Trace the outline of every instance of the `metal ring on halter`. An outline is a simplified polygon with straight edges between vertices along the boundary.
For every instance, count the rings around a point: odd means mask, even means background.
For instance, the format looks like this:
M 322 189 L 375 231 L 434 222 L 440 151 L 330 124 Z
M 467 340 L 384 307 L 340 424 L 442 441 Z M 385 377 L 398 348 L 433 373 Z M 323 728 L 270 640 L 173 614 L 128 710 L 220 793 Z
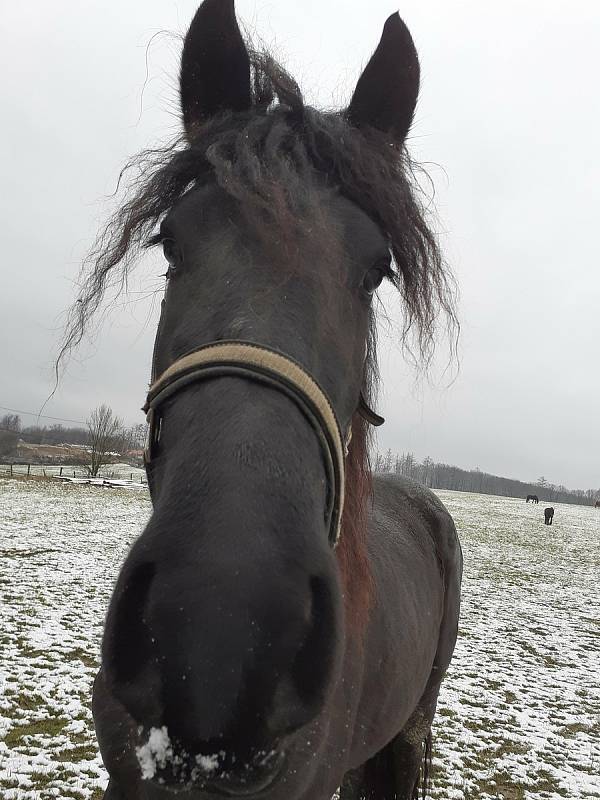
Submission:
M 334 548 L 339 540 L 344 503 L 345 481 L 344 463 L 349 436 L 343 441 L 338 421 L 331 402 L 316 380 L 297 363 L 284 354 L 253 343 L 241 341 L 220 341 L 207 344 L 177 359 L 150 386 L 144 408 L 150 428 L 148 446 L 144 456 L 148 470 L 160 435 L 160 407 L 164 401 L 188 385 L 197 381 L 225 375 L 235 375 L 264 383 L 284 393 L 295 403 L 305 416 L 318 437 L 324 457 L 328 490 L 325 519 L 328 526 L 330 543 Z M 153 490 L 149 469 L 148 476 L 151 494 Z

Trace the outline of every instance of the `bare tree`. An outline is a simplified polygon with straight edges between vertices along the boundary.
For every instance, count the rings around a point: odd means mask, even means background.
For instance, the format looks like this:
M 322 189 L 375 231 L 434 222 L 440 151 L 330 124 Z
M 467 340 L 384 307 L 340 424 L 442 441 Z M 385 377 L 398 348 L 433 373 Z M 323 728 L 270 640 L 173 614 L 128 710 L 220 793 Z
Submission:
M 392 471 L 394 461 L 391 449 L 388 449 L 383 459 L 382 471 L 387 473 Z
M 3 430 L 0 429 L 0 458 L 7 458 L 9 459 L 13 457 L 17 454 L 17 447 L 19 439 L 19 434 L 13 431 Z
M 403 471 L 403 475 L 410 478 L 414 478 L 414 473 L 416 465 L 416 459 L 413 453 L 409 452 L 404 455 Z
M 124 431 L 125 443 L 125 450 L 140 450 L 144 448 L 147 435 L 147 427 L 146 423 L 140 423 L 131 426 Z
M 434 478 L 435 470 L 435 464 L 430 457 L 426 457 L 422 463 L 422 483 L 428 487 L 432 487 Z
M 21 432 L 21 420 L 19 414 L 5 414 L 0 420 L 0 429 L 6 431 L 17 433 Z
M 4 458 L 11 458 L 16 455 L 18 442 L 20 437 L 21 425 L 20 417 L 15 414 L 5 414 L 0 420 L 0 456 Z
M 92 412 L 87 421 L 89 440 L 89 447 L 88 462 L 86 467 L 91 477 L 96 477 L 101 467 L 110 462 L 112 453 L 122 438 L 121 433 L 123 427 L 120 419 L 116 417 L 108 406 L 102 404 Z

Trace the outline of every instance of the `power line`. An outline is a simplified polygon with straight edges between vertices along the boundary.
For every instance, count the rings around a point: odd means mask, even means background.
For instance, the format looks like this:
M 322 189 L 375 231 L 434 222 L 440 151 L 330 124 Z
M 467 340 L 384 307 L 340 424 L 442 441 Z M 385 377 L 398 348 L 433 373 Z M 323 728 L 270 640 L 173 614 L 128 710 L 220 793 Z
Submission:
M 75 420 L 55 417 L 16 409 L 0 406 L 0 410 L 7 411 L 14 413 L 27 415 L 32 416 L 37 418 L 50 419 L 55 421 L 75 423 L 76 424 L 86 425 L 87 423 L 83 421 L 79 420 Z

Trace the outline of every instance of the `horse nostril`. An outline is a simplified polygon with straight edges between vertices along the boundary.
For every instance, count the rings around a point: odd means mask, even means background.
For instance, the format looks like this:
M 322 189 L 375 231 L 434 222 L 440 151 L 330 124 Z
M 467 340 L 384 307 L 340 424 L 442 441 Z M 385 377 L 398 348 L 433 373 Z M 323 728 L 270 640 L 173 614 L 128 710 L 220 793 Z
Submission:
M 320 577 L 312 577 L 310 581 L 310 606 L 306 634 L 297 652 L 288 674 L 281 676 L 272 699 L 270 712 L 267 719 L 268 729 L 272 735 L 281 735 L 290 733 L 308 723 L 316 714 L 321 706 L 329 686 L 333 664 L 331 653 L 331 642 L 335 634 L 336 617 L 335 604 L 330 584 L 327 579 Z
M 127 578 L 124 587 L 116 599 L 115 605 L 112 611 L 110 623 L 107 627 L 109 650 L 108 654 L 105 641 L 105 655 L 108 655 L 107 664 L 113 681 L 118 684 L 131 683 L 142 670 L 151 657 L 152 643 L 151 635 L 145 619 L 145 606 L 151 584 L 157 570 L 153 563 L 144 563 L 135 567 Z
M 331 642 L 334 635 L 336 621 L 335 604 L 331 585 L 326 578 L 313 576 L 310 581 L 311 596 L 312 600 L 310 622 L 307 635 L 295 658 L 292 674 L 296 690 L 304 705 L 311 707 L 322 702 L 322 697 L 329 683 L 330 674 L 333 666 Z

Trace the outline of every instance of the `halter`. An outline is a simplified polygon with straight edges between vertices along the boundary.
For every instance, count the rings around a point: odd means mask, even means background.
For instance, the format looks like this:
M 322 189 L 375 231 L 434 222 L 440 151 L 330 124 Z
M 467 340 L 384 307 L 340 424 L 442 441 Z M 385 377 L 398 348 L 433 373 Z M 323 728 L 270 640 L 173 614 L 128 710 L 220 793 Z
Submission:
M 211 342 L 177 359 L 151 384 L 143 410 L 147 415 L 149 436 L 144 458 L 151 496 L 154 492 L 150 469 L 160 437 L 161 407 L 167 399 L 192 383 L 220 376 L 238 376 L 265 384 L 282 392 L 292 400 L 308 420 L 319 441 L 324 459 L 328 487 L 325 518 L 328 527 L 330 545 L 335 548 L 339 540 L 345 489 L 345 461 L 351 437 L 350 426 L 343 440 L 338 420 L 330 400 L 318 383 L 303 367 L 286 355 L 258 344 L 235 340 Z M 385 421 L 369 408 L 361 395 L 358 407 L 359 413 L 373 425 L 380 425 Z

